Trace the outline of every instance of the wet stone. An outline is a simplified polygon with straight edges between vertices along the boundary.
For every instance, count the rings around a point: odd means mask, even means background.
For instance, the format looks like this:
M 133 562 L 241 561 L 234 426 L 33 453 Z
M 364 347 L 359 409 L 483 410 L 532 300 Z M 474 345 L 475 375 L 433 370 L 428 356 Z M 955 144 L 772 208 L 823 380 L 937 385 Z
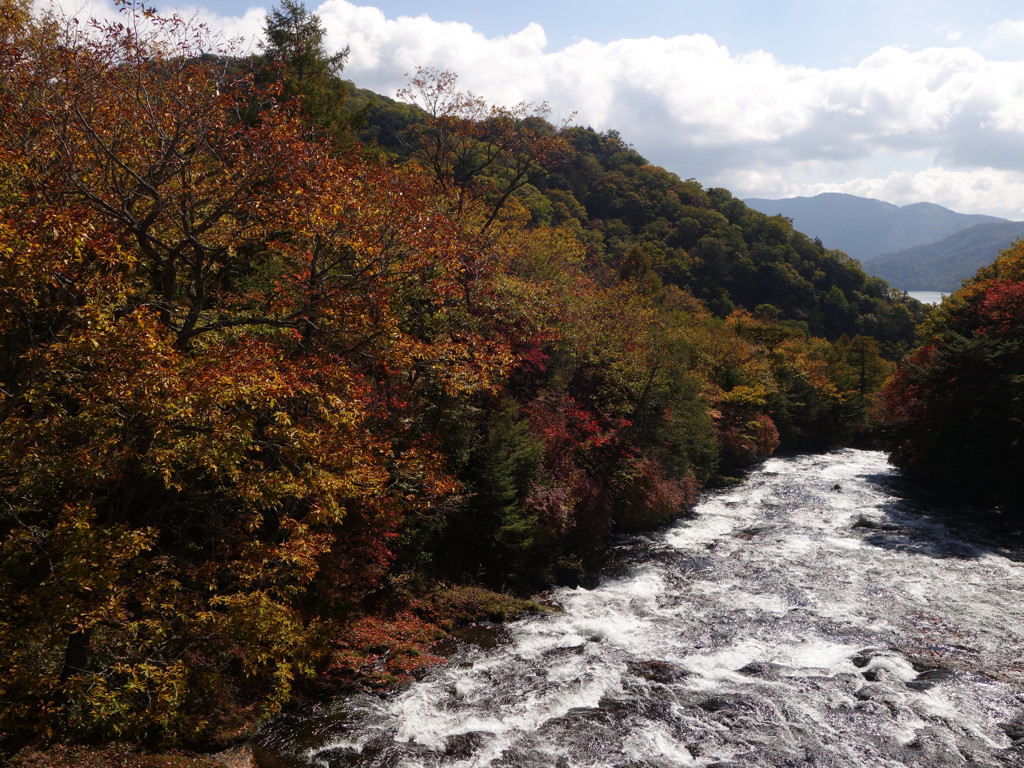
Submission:
M 920 673 L 914 680 L 906 683 L 907 687 L 921 692 L 929 690 L 933 688 L 940 683 L 954 678 L 955 674 L 952 671 L 944 669 L 934 669 Z
M 734 711 L 739 708 L 741 702 L 737 699 L 717 696 L 713 696 L 707 698 L 700 702 L 697 706 L 704 711 L 710 713 L 717 713 Z
M 907 752 L 912 755 L 919 756 L 920 761 L 912 764 L 926 766 L 930 768 L 944 768 L 948 766 L 985 766 L 990 765 L 995 766 L 999 763 L 980 762 L 976 759 L 972 759 L 972 750 L 970 742 L 957 746 L 949 733 L 931 725 L 920 730 L 912 742 L 906 745 Z
M 402 744 L 395 741 L 392 734 L 379 734 L 362 747 L 363 759 L 359 765 L 364 766 L 371 766 L 375 768 L 379 766 L 391 766 L 397 764 L 401 758 L 405 758 L 411 755 L 423 755 L 433 752 L 428 747 L 410 741 Z
M 548 659 L 556 659 L 560 657 L 568 657 L 583 654 L 586 650 L 586 644 L 579 644 L 570 646 L 562 646 L 546 651 L 544 655 Z
M 868 683 L 855 692 L 855 697 L 863 701 L 874 701 L 883 699 L 891 696 L 892 692 L 891 688 L 879 683 Z
M 861 650 L 850 659 L 853 665 L 858 668 L 863 668 L 869 665 L 875 658 L 882 657 L 891 657 L 895 649 L 887 647 L 869 647 Z
M 480 732 L 468 732 L 468 733 L 452 735 L 447 738 L 444 752 L 446 756 L 458 759 L 468 759 L 481 747 L 487 734 Z
M 914 670 L 919 673 L 923 673 L 930 672 L 941 669 L 946 669 L 943 665 L 933 659 L 924 657 L 914 656 L 909 656 L 908 658 Z
M 1010 739 L 1016 742 L 1019 741 L 1024 740 L 1024 721 L 1017 721 L 1019 722 L 999 724 L 999 727 Z
M 505 639 L 505 630 L 500 627 L 488 624 L 476 624 L 457 629 L 452 632 L 453 637 L 466 643 L 485 649 L 494 649 Z
M 751 527 L 737 531 L 734 535 L 738 538 L 750 540 L 767 530 L 765 527 Z
M 862 674 L 863 679 L 870 682 L 877 682 L 881 683 L 885 682 L 896 683 L 902 682 L 900 678 L 890 670 L 882 667 L 878 667 L 865 670 Z
M 359 766 L 363 764 L 361 753 L 351 748 L 343 747 L 339 747 L 322 751 L 317 754 L 317 760 L 319 764 L 330 766 L 330 768 L 347 768 L 350 766 Z
M 633 708 L 635 703 L 633 699 L 620 697 L 604 696 L 598 701 L 598 708 L 607 713 L 611 713 L 628 712 Z M 570 710 L 566 717 L 572 714 L 576 710 Z
M 678 665 L 667 661 L 655 660 L 648 660 L 637 662 L 628 662 L 629 672 L 636 676 L 652 682 L 667 684 L 677 683 L 690 675 L 689 671 Z
M 753 661 L 737 670 L 738 673 L 748 676 L 772 680 L 782 678 L 784 671 L 788 668 L 784 665 L 761 661 Z
M 436 655 L 444 657 L 448 657 L 453 655 L 459 650 L 459 645 L 457 641 L 452 638 L 447 638 L 436 642 L 431 647 L 431 652 Z
M 860 674 L 849 672 L 841 672 L 829 677 L 827 685 L 837 690 L 846 692 L 852 694 L 863 685 L 864 681 Z

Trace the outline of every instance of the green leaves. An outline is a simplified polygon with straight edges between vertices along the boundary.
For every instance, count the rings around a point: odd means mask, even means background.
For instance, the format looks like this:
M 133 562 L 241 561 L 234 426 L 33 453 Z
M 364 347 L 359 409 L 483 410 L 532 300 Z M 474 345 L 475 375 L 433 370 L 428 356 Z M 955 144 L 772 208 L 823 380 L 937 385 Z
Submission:
M 1007 251 L 933 311 L 924 328 L 923 342 L 904 362 L 887 385 L 875 415 L 885 433 L 893 462 L 914 476 L 973 501 L 1001 505 L 1018 512 L 1023 490 L 1019 469 L 1024 457 L 1024 390 L 1020 389 L 1024 374 L 1024 280 L 1024 250 L 1019 243 Z

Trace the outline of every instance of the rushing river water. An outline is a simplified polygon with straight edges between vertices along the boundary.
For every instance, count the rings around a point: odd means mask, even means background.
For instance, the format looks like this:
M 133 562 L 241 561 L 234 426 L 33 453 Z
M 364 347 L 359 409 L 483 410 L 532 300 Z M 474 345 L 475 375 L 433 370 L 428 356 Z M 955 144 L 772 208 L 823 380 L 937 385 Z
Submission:
M 1020 555 L 964 525 L 922 516 L 918 503 L 901 498 L 899 479 L 880 453 L 845 449 L 829 454 L 769 460 L 741 486 L 706 496 L 693 517 L 659 533 L 628 539 L 610 553 L 610 573 L 595 590 L 558 589 L 549 597 L 562 611 L 510 624 L 495 648 L 468 645 L 424 679 L 388 697 L 360 696 L 339 699 L 299 718 L 283 718 L 263 738 L 286 765 L 341 766 L 548 768 L 718 766 L 1024 766 L 1024 567 Z

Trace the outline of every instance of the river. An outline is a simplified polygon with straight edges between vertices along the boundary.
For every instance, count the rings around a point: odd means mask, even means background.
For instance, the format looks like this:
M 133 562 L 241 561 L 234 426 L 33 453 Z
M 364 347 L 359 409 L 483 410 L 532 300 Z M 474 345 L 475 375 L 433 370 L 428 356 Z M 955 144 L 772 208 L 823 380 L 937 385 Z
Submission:
M 970 515 L 928 518 L 881 453 L 848 449 L 827 454 L 770 459 L 740 486 L 707 495 L 691 517 L 663 531 L 622 541 L 609 554 L 608 574 L 595 589 L 558 589 L 548 597 L 561 611 L 505 626 L 495 647 L 467 645 L 421 680 L 390 696 L 357 695 L 327 703 L 299 717 L 281 718 L 261 738 L 285 765 L 494 768 L 674 768 L 678 766 L 864 766 L 1024 766 L 1024 567 L 1020 553 L 970 527 Z

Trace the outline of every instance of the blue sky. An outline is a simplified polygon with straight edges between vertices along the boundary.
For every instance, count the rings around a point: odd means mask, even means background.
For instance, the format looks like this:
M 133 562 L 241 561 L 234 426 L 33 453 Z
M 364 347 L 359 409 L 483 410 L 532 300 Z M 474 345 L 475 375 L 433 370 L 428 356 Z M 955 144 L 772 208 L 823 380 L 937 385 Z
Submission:
M 781 0 L 772 3 L 749 0 L 684 1 L 636 0 L 629 2 L 581 2 L 577 0 L 525 0 L 503 3 L 474 0 L 436 0 L 427 3 L 410 0 L 391 0 L 366 4 L 381 9 L 388 18 L 426 15 L 438 22 L 464 22 L 491 38 L 516 33 L 532 22 L 542 25 L 547 35 L 549 49 L 559 49 L 585 38 L 604 43 L 623 38 L 707 34 L 736 53 L 765 49 L 786 64 L 828 67 L 852 63 L 887 45 L 917 49 L 950 43 L 950 34 L 976 46 L 983 44 L 989 27 L 1007 19 L 1024 18 L 1024 6 L 1019 2 L 950 2 L 946 0 L 873 0 L 826 2 L 819 0 Z M 199 5 L 225 15 L 241 15 L 250 8 L 270 8 L 272 3 L 255 3 L 248 0 L 213 0 Z M 156 2 L 158 9 L 181 8 L 182 3 Z M 312 11 L 321 3 L 311 0 L 306 4 Z
M 837 190 L 902 204 L 929 200 L 957 210 L 1024 219 L 1024 43 L 1024 3 L 1000 1 L 846 0 L 775 0 L 581 2 L 577 0 L 519 0 L 515 2 L 379 0 L 307 0 L 307 6 L 322 18 L 331 47 L 352 47 L 346 75 L 359 85 L 393 96 L 418 65 L 457 72 L 461 86 L 495 103 L 547 102 L 557 118 L 575 113 L 575 121 L 601 130 L 616 129 L 649 160 L 708 186 L 727 186 L 735 195 L 775 198 Z M 233 35 L 256 38 L 269 4 L 227 0 L 159 0 L 155 6 L 203 19 Z M 92 0 L 94 14 L 107 15 L 110 0 Z

